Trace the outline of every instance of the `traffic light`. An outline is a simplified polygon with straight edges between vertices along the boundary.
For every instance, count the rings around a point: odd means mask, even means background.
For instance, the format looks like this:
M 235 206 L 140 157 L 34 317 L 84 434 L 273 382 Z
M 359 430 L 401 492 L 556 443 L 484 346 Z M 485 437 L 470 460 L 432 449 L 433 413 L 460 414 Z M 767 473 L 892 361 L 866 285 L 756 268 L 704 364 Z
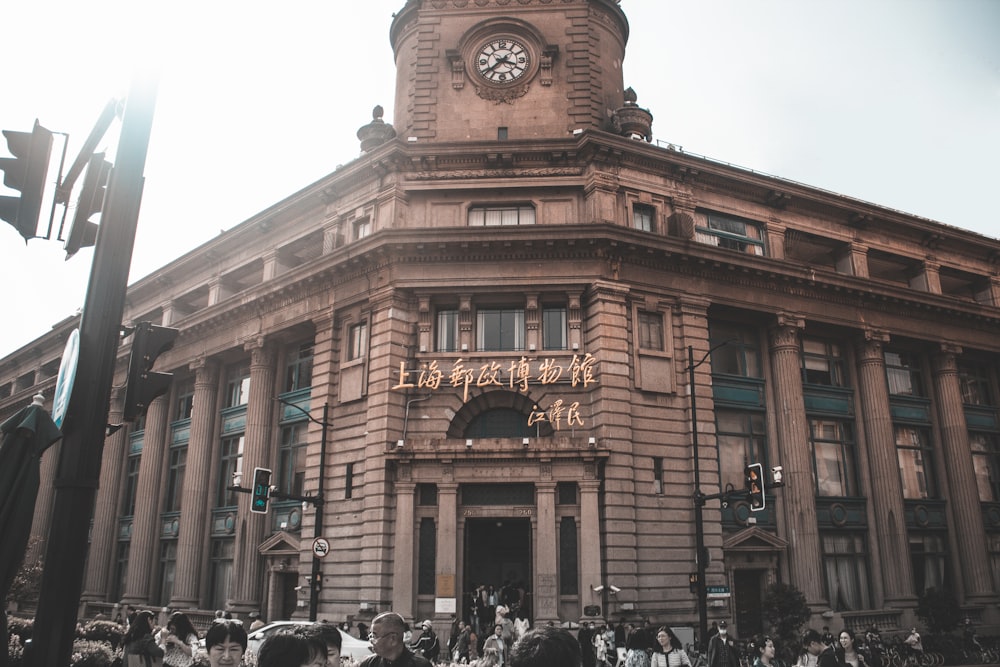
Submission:
M 26 241 L 36 236 L 46 178 L 52 146 L 52 133 L 40 125 L 36 119 L 32 133 L 2 130 L 7 141 L 8 149 L 14 158 L 0 158 L 0 167 L 4 172 L 4 185 L 21 192 L 20 196 L 0 196 L 0 217 L 15 227 Z
M 689 589 L 690 593 L 698 593 L 698 572 L 693 572 L 689 574 Z
M 153 400 L 167 391 L 173 377 L 171 373 L 154 372 L 151 369 L 157 357 L 163 352 L 171 348 L 175 339 L 179 333 L 178 329 L 154 325 L 149 322 L 141 322 L 136 325 L 133 336 L 132 348 L 129 363 L 123 415 L 125 421 L 132 421 L 137 417 L 144 414 L 149 405 Z
M 764 482 L 763 475 L 763 466 L 759 463 L 755 463 L 745 466 L 745 483 L 751 511 L 763 511 L 765 507 Z
M 99 225 L 89 220 L 91 216 L 102 211 L 106 191 L 111 171 L 112 165 L 104 159 L 104 153 L 99 153 L 91 156 L 83 183 L 74 218 L 64 245 L 67 260 L 83 247 L 89 247 L 95 245 Z
M 265 514 L 267 513 L 268 501 L 270 494 L 270 480 L 272 472 L 270 469 L 262 468 L 254 468 L 253 479 L 253 485 L 251 491 L 251 512 Z

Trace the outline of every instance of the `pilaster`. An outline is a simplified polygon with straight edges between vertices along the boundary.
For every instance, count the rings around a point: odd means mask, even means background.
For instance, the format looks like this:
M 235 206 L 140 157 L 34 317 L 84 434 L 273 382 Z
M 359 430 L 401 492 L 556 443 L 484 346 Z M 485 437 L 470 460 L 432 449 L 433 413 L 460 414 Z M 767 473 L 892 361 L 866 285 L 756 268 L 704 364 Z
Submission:
M 535 625 L 545 624 L 550 621 L 558 623 L 558 558 L 557 539 L 558 529 L 555 513 L 555 505 L 556 483 L 551 481 L 536 482 L 536 493 L 537 515 L 535 527 L 534 574 L 533 584 Z
M 395 483 L 396 513 L 396 523 L 393 560 L 392 609 L 398 613 L 405 619 L 413 618 L 414 609 L 415 583 L 413 573 L 413 565 L 415 560 L 414 543 L 415 526 L 414 521 L 415 483 L 407 481 Z
M 436 596 L 440 598 L 456 598 L 458 609 L 461 609 L 460 584 L 457 580 L 457 500 L 458 484 L 453 482 L 438 484 L 438 513 L 436 531 Z M 451 620 L 453 613 L 435 613 L 435 620 L 443 626 Z

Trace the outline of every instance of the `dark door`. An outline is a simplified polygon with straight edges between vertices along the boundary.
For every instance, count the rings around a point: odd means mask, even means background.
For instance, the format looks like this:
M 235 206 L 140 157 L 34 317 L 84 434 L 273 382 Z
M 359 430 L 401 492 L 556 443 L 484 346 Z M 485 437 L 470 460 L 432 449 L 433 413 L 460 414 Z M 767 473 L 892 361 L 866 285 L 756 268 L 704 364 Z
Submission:
M 737 624 L 737 637 L 741 639 L 749 639 L 754 635 L 763 632 L 761 613 L 763 570 L 736 570 L 734 575 L 735 591 L 735 613 Z
M 465 524 L 464 601 L 469 601 L 474 590 L 481 585 L 493 585 L 498 593 L 504 585 L 522 588 L 525 592 L 525 614 L 531 620 L 530 596 L 531 576 L 531 519 L 493 518 L 489 519 L 467 519 Z

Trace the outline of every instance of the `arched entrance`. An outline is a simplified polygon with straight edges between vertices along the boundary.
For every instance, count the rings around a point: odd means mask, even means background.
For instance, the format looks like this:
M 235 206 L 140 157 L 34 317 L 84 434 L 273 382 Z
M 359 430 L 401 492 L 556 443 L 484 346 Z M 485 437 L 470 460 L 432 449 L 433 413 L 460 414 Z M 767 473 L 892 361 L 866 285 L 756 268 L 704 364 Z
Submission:
M 512 609 L 519 610 L 532 619 L 530 590 L 532 578 L 532 524 L 529 518 L 493 517 L 489 518 L 469 518 L 465 519 L 464 542 L 464 617 L 471 622 L 477 587 L 493 585 L 499 602 Z M 493 624 L 492 609 L 484 611 L 481 603 L 478 608 L 480 630 L 489 632 Z

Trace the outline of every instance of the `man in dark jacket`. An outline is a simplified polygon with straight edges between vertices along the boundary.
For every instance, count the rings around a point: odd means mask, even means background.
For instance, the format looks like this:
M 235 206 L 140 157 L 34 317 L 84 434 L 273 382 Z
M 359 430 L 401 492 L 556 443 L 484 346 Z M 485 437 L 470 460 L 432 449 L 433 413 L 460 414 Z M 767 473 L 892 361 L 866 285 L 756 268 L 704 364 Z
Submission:
M 411 647 L 416 654 L 424 657 L 433 662 L 437 660 L 440 652 L 439 642 L 430 620 L 426 620 L 421 624 L 422 631 L 417 641 Z
M 409 650 L 403 638 L 406 627 L 405 622 L 401 616 L 394 612 L 386 612 L 379 615 L 373 620 L 369 637 L 374 655 L 368 657 L 361 663 L 360 667 L 431 667 L 430 661 L 423 657 L 415 655 Z
M 709 639 L 707 653 L 708 667 L 739 667 L 739 650 L 734 640 L 728 636 L 728 626 L 727 622 L 723 620 L 718 625 L 718 634 L 714 635 Z

